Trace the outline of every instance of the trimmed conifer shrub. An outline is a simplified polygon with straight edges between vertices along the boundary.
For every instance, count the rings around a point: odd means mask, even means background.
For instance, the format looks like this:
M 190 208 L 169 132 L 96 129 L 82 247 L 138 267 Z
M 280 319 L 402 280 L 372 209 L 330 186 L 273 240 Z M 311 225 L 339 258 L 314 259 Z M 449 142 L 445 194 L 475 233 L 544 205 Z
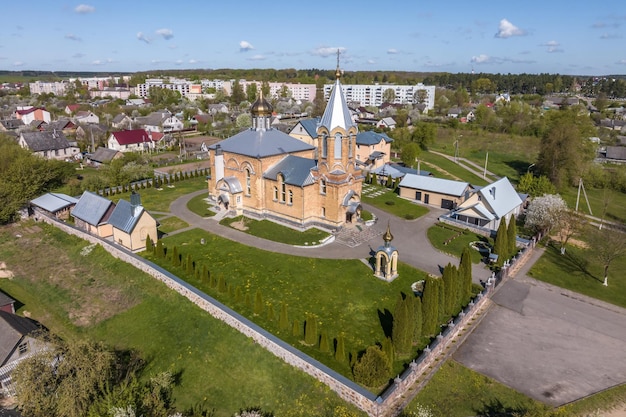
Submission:
M 218 286 L 217 279 L 214 274 L 209 274 L 209 286 L 214 289 Z
M 237 303 L 241 303 L 244 300 L 243 293 L 241 286 L 238 285 L 235 289 L 235 300 Z
M 263 298 L 260 290 L 257 290 L 255 295 L 254 312 L 255 315 L 260 315 L 262 314 L 264 309 Z
M 154 249 L 152 243 L 152 241 L 149 235 L 147 235 L 146 238 L 146 251 L 150 251 L 154 253 Z
M 320 338 L 320 343 L 319 348 L 321 352 L 325 353 L 329 353 L 330 351 L 330 347 L 328 337 L 326 331 L 322 331 Z
M 194 270 L 194 263 L 192 259 L 191 254 L 188 254 L 186 258 L 185 267 L 186 267 L 186 271 L 189 275 L 193 274 Z
M 305 324 L 305 344 L 313 346 L 317 344 L 318 340 L 317 317 L 310 313 L 307 317 Z
M 385 354 L 378 346 L 369 346 L 353 367 L 353 372 L 356 382 L 360 383 L 368 387 L 378 387 L 385 383 L 389 379 L 391 370 L 390 368 L 388 359 Z
M 219 278 L 218 279 L 218 291 L 221 293 L 227 293 L 228 289 L 224 276 L 220 274 Z
M 209 273 L 207 268 L 206 265 L 203 265 L 202 267 L 202 271 L 200 275 L 200 281 L 204 283 L 206 283 L 208 279 L 208 275 Z
M 438 310 L 439 294 L 438 287 L 433 277 L 427 276 L 425 280 L 423 293 L 422 296 L 422 309 L 423 313 L 422 330 L 422 335 L 428 337 L 435 336 L 438 328 Z
M 510 258 L 517 254 L 516 237 L 517 236 L 516 221 L 514 213 L 509 220 L 507 231 L 508 255 L 507 257 Z
M 507 258 L 509 248 L 507 240 L 508 240 L 508 236 L 506 220 L 505 218 L 502 218 L 497 231 L 495 240 L 494 244 L 493 253 L 498 254 L 497 266 L 502 266 Z
M 176 267 L 179 266 L 180 266 L 181 262 L 180 256 L 178 252 L 177 246 L 174 246 L 172 250 L 172 255 L 171 259 L 172 265 Z
M 393 314 L 392 337 L 395 350 L 397 352 L 401 355 L 409 355 L 412 342 L 413 330 L 413 326 L 410 320 L 408 307 L 404 297 L 400 294 L 396 303 Z
M 281 308 L 279 320 L 279 329 L 284 330 L 288 329 L 289 323 L 287 311 L 287 306 L 285 302 L 281 302 Z
M 395 359 L 394 356 L 395 356 L 393 343 L 391 339 L 391 338 L 388 337 L 383 340 L 382 345 L 382 350 L 389 362 L 389 367 L 391 368 Z
M 338 336 L 336 345 L 335 356 L 334 356 L 337 361 L 341 363 L 345 363 L 346 359 L 345 344 L 345 339 L 343 333 L 342 333 Z
M 272 303 L 267 303 L 267 320 L 271 322 L 273 322 L 275 319 L 275 315 L 274 308 Z
M 292 336 L 300 338 L 302 335 L 302 327 L 299 321 L 298 320 L 294 320 L 292 326 Z
M 462 286 L 462 290 L 460 296 L 460 303 L 462 307 L 468 304 L 472 295 L 472 268 L 471 253 L 469 247 L 465 247 L 462 252 L 459 267 L 459 277 Z
M 422 335 L 422 323 L 423 319 L 422 306 L 422 302 L 420 297 L 413 296 L 412 299 L 414 306 L 413 310 L 414 312 L 414 316 L 412 320 L 413 322 L 413 343 L 417 344 L 421 341 Z

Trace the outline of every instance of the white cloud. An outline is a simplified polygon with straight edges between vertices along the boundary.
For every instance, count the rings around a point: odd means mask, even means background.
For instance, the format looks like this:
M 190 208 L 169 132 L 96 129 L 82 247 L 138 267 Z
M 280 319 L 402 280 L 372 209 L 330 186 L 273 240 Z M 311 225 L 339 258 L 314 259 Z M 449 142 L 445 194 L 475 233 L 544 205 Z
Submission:
M 83 4 L 79 4 L 74 10 L 75 12 L 81 14 L 86 14 L 95 12 L 95 7 L 90 5 Z
M 471 61 L 472 63 L 481 64 L 487 63 L 491 62 L 491 57 L 485 54 L 481 54 L 477 56 L 472 56 Z
M 560 46 L 560 43 L 556 41 L 552 40 L 541 46 L 543 46 L 547 47 L 547 48 L 546 52 L 551 53 L 558 53 L 563 52 L 563 50 Z
M 253 45 L 248 42 L 244 40 L 243 40 L 239 42 L 240 52 L 243 52 L 248 51 L 254 49 Z
M 393 48 L 387 50 L 387 54 L 397 54 L 400 52 L 397 49 Z
M 103 64 L 104 63 L 100 60 L 94 60 L 93 62 L 92 60 L 92 65 L 98 66 Z
M 191 59 L 187 62 L 189 62 L 189 64 L 195 64 L 199 62 L 200 61 L 198 61 L 195 59 Z
M 626 65 L 626 59 L 624 59 L 617 61 L 616 64 L 621 65 Z
M 608 40 L 609 39 L 618 39 L 622 38 L 622 36 L 618 34 L 614 33 L 603 33 L 600 37 L 600 39 Z
M 502 19 L 499 24 L 498 32 L 495 35 L 496 38 L 507 38 L 515 36 L 522 36 L 526 35 L 526 32 L 514 25 L 506 19 Z
M 162 29 L 158 29 L 156 32 L 157 35 L 161 36 L 166 40 L 172 39 L 174 37 L 173 32 L 171 29 L 163 28 Z
M 182 65 L 183 61 L 179 59 L 180 60 L 175 61 L 175 65 L 179 66 Z
M 13 64 L 13 66 L 18 67 L 22 66 L 25 64 L 21 61 L 15 61 Z
M 312 51 L 312 54 L 318 56 L 325 57 L 332 56 L 336 56 L 338 50 L 340 54 L 345 53 L 346 49 L 347 48 L 341 47 L 319 47 Z
M 258 54 L 253 56 L 249 58 L 248 59 L 248 60 L 255 61 L 261 61 L 266 59 L 266 57 L 262 55 Z
M 74 58 L 81 58 L 85 56 L 85 54 L 81 53 L 75 53 L 75 54 L 71 56 Z
M 136 36 L 138 40 L 142 41 L 148 44 L 152 41 L 142 33 L 144 32 L 138 32 Z
M 76 41 L 82 41 L 82 39 L 76 35 L 72 34 L 67 34 L 66 36 L 65 34 L 65 39 Z

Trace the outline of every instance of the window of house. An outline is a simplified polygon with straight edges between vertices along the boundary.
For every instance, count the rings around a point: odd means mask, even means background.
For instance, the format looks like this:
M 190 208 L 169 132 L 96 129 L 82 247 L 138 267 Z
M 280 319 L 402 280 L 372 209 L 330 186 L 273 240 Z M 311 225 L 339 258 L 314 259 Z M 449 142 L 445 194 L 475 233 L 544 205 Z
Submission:
M 348 157 L 351 158 L 353 157 L 353 141 L 354 137 L 352 134 L 349 138 L 348 145 Z
M 326 134 L 324 134 L 322 138 L 322 158 L 326 158 L 327 157 L 328 147 L 328 138 Z
M 273 192 L 273 197 L 274 201 L 277 201 L 278 199 L 278 188 L 275 186 L 274 185 Z
M 281 184 L 281 201 L 284 202 L 286 201 L 286 185 L 283 181 Z
M 325 207 L 322 207 L 321 210 L 321 216 L 324 217 L 325 217 L 326 211 L 325 212 Z
M 320 193 L 322 194 L 326 194 L 326 181 L 323 179 L 321 179 L 320 182 Z
M 290 190 L 288 192 L 288 204 L 292 205 L 293 203 L 293 192 L 294 191 Z
M 22 355 L 28 352 L 29 348 L 28 342 L 22 342 L 18 347 L 19 356 L 20 355 Z

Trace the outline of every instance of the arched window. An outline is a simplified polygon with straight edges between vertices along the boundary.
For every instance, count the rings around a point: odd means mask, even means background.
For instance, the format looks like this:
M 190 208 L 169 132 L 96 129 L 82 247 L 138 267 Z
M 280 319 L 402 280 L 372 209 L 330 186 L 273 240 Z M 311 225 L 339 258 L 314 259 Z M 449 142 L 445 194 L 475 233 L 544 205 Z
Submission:
M 338 134 L 335 134 L 334 145 L 334 159 L 341 159 L 342 157 L 342 136 L 340 133 L 336 133 Z
M 277 201 L 278 199 L 278 188 L 275 186 L 274 185 L 273 192 L 273 197 L 274 201 Z
M 323 179 L 321 179 L 320 182 L 320 194 L 326 194 L 326 181 Z
M 246 168 L 245 170 L 246 182 L 246 194 L 249 195 L 251 194 L 251 174 L 249 168 Z
M 284 181 L 284 176 L 280 173 L 277 177 L 278 183 L 279 181 L 280 193 L 280 201 L 284 203 L 285 201 L 286 203 L 286 185 Z
M 322 137 L 322 158 L 327 158 L 328 148 L 328 137 L 325 133 Z
M 293 203 L 293 192 L 294 191 L 290 190 L 288 192 L 288 204 L 292 205 Z
M 354 135 L 350 135 L 348 143 L 348 157 L 351 158 L 353 157 L 353 149 Z

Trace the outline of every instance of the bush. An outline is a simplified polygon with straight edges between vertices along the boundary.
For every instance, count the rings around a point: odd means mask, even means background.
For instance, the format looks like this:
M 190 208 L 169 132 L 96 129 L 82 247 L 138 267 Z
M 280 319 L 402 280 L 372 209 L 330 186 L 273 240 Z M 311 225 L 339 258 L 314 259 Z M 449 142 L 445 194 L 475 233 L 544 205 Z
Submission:
M 384 204 L 391 206 L 395 205 L 395 202 L 390 200 L 389 200 L 384 202 L 386 203 Z
M 378 387 L 387 382 L 390 376 L 391 371 L 387 357 L 378 346 L 370 346 L 362 356 L 356 363 L 353 368 L 353 372 L 356 382 L 360 383 L 368 387 Z

